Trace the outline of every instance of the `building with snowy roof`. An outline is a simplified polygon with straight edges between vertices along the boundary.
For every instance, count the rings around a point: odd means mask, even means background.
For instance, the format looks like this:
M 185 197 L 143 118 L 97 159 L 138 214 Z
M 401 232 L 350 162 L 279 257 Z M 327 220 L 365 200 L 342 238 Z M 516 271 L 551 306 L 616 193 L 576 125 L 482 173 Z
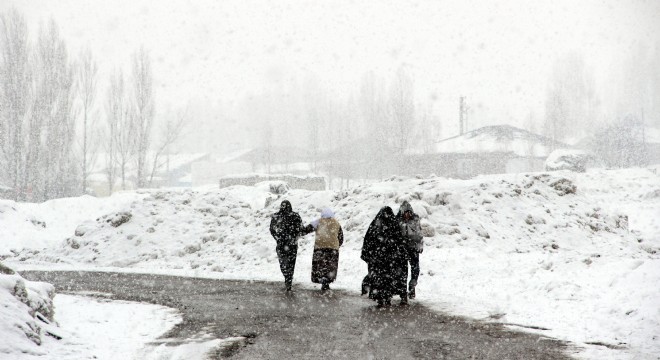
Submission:
M 400 164 L 401 171 L 408 175 L 422 175 L 435 174 L 439 176 L 459 178 L 469 178 L 481 174 L 512 173 L 524 172 L 543 171 L 544 162 L 548 155 L 556 148 L 571 148 L 571 146 L 531 132 L 509 125 L 496 125 L 483 127 L 449 138 L 439 141 L 432 145 L 430 151 L 413 150 L 406 152 Z

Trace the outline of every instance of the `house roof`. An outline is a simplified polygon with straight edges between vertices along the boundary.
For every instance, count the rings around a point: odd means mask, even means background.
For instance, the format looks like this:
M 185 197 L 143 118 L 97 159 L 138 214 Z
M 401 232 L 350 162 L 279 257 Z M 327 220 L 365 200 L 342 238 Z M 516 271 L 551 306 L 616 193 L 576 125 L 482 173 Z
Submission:
M 282 146 L 271 146 L 270 148 L 264 147 L 260 147 L 252 149 L 234 158 L 235 161 L 258 162 L 256 163 L 262 162 L 269 158 L 271 159 L 272 163 L 288 163 L 305 162 L 310 161 L 310 157 L 309 150 L 302 148 Z
M 537 157 L 547 157 L 554 148 L 570 148 L 570 145 L 555 141 L 547 137 L 537 134 L 509 125 L 497 125 L 493 126 L 488 126 L 476 129 L 463 134 L 442 140 L 435 143 L 432 149 L 432 153 L 440 154 L 453 153 L 490 153 L 494 152 L 507 153 L 512 153 L 517 156 L 524 157 L 530 156 Z M 411 154 L 421 154 L 420 150 L 408 152 Z
M 170 171 L 175 171 L 182 167 L 210 156 L 209 153 L 181 153 L 177 154 L 172 154 L 168 155 L 162 154 L 159 156 L 157 173 L 162 173 L 166 171 L 167 163 L 169 160 L 169 167 Z M 104 172 L 106 168 L 106 153 L 98 153 L 94 162 L 90 168 L 90 174 L 100 174 Z M 127 164 L 127 172 L 129 176 L 135 176 L 136 172 L 134 159 Z M 150 172 L 153 165 L 154 152 L 151 151 L 147 153 L 147 162 L 146 167 Z

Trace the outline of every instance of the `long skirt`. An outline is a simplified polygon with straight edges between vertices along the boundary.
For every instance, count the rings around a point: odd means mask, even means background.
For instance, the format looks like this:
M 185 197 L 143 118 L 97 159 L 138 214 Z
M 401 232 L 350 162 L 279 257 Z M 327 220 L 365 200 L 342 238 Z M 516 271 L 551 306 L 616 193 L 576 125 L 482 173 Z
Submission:
M 374 300 L 389 300 L 395 295 L 407 296 L 407 261 L 399 259 L 393 259 L 387 262 L 381 262 L 375 263 L 370 266 L 370 271 L 368 281 L 370 286 L 369 293 L 369 297 Z
M 335 281 L 338 269 L 338 258 L 339 254 L 338 250 L 332 249 L 315 249 L 313 254 L 312 265 L 312 274 L 311 279 L 313 283 L 328 284 Z

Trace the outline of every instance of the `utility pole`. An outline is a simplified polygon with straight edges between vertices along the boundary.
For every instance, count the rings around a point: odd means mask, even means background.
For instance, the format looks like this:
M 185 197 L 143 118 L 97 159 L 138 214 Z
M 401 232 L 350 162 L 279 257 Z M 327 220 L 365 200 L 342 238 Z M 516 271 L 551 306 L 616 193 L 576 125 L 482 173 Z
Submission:
M 469 107 L 468 106 L 465 99 L 465 95 L 460 97 L 459 106 L 459 134 L 462 135 L 466 132 L 468 127 L 468 122 L 467 124 L 468 119 L 467 116 Z

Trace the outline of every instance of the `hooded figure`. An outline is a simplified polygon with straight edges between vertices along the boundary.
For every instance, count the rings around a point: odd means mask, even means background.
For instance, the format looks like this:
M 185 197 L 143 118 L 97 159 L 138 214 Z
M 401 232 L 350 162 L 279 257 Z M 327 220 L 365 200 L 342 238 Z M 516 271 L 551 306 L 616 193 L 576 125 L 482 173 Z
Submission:
M 411 278 L 408 284 L 408 295 L 410 299 L 414 299 L 416 295 L 415 292 L 415 288 L 417 284 L 420 271 L 419 260 L 419 255 L 423 250 L 423 237 L 421 231 L 421 227 L 418 215 L 414 213 L 412 206 L 407 201 L 403 201 L 400 207 L 396 218 L 403 234 L 406 238 L 408 246 L 407 249 L 409 261 Z
M 343 243 L 343 232 L 339 223 L 334 217 L 334 212 L 328 208 L 324 208 L 321 214 L 321 218 L 313 221 L 306 229 L 306 232 L 310 232 L 315 231 L 315 242 L 312 263 L 312 270 L 311 279 L 313 283 L 322 283 L 322 290 L 329 290 L 329 284 L 335 281 L 338 269 L 338 262 L 339 248 Z
M 292 211 L 291 203 L 287 200 L 281 202 L 280 210 L 271 216 L 270 231 L 271 234 L 276 241 L 276 249 L 281 271 L 285 279 L 285 283 L 287 291 L 291 290 L 293 276 L 294 272 L 298 246 L 297 241 L 298 237 L 303 233 L 302 221 L 300 215 Z
M 393 295 L 402 295 L 401 304 L 407 304 L 406 288 L 407 272 L 407 243 L 401 232 L 400 227 L 391 208 L 387 206 L 382 208 L 370 225 L 364 239 L 361 257 L 368 265 L 369 273 L 366 279 L 369 289 L 369 297 L 378 302 L 378 306 L 389 305 Z

